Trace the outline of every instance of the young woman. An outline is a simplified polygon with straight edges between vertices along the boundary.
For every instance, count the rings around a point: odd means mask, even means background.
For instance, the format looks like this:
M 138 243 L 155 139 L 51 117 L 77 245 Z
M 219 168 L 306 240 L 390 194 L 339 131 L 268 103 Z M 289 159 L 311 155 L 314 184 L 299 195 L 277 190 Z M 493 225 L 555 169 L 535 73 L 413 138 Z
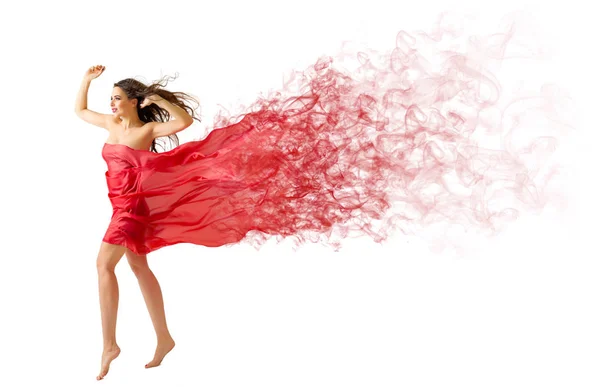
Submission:
M 129 147 L 133 149 L 156 149 L 156 137 L 171 136 L 191 125 L 194 118 L 192 109 L 183 102 L 186 96 L 181 93 L 171 93 L 165 90 L 159 90 L 160 83 L 149 86 L 130 78 L 115 83 L 110 100 L 113 114 L 101 114 L 87 109 L 87 92 L 91 81 L 101 75 L 106 67 L 98 65 L 89 68 L 84 76 L 76 103 L 76 112 L 80 118 L 96 126 L 106 129 L 108 133 L 107 146 L 120 147 Z M 119 239 L 120 228 L 127 225 L 127 220 L 119 217 L 121 212 L 130 210 L 116 204 L 113 221 L 100 247 L 97 259 L 102 327 L 104 343 L 100 372 L 97 379 L 102 379 L 108 371 L 110 363 L 121 353 L 115 335 L 118 300 L 118 286 L 114 271 L 115 266 L 124 254 L 137 278 L 157 336 L 157 346 L 154 357 L 145 367 L 158 366 L 166 354 L 173 349 L 175 343 L 167 327 L 160 285 L 148 265 L 146 255 L 143 251 L 135 252 Z M 175 120 L 164 122 L 158 121 L 166 116 L 164 111 Z

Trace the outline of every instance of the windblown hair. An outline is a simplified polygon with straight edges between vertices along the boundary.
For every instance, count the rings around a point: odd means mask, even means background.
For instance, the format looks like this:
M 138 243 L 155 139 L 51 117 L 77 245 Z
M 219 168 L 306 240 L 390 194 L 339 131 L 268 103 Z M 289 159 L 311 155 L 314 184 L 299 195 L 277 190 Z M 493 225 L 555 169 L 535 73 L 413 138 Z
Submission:
M 151 104 L 143 108 L 139 107 L 145 98 L 153 94 L 156 94 L 171 103 L 185 110 L 196 120 L 201 121 L 195 111 L 200 105 L 198 100 L 188 94 L 181 92 L 172 92 L 164 89 L 168 82 L 177 78 L 177 74 L 174 77 L 166 76 L 151 84 L 147 85 L 140 81 L 132 78 L 127 78 L 115 83 L 114 86 L 122 89 L 129 99 L 137 98 L 137 110 L 140 120 L 144 122 L 166 122 L 170 120 L 170 115 L 168 111 L 155 104 Z M 170 139 L 173 148 L 179 145 L 179 139 L 175 133 L 167 137 Z M 157 139 L 155 138 L 152 143 L 150 151 L 157 153 Z M 164 144 L 160 146 L 164 152 L 166 150 Z M 196 105 L 193 108 L 191 104 Z

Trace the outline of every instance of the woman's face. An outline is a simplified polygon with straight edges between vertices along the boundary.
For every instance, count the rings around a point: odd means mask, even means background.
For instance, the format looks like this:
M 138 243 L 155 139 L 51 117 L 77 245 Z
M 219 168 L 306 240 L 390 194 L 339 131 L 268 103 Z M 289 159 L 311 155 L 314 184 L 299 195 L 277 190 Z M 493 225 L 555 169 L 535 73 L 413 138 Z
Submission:
M 114 115 L 123 116 L 128 116 L 131 114 L 132 110 L 136 108 L 136 99 L 128 100 L 126 95 L 120 87 L 114 87 L 112 93 L 110 107 L 111 105 L 111 110 Z

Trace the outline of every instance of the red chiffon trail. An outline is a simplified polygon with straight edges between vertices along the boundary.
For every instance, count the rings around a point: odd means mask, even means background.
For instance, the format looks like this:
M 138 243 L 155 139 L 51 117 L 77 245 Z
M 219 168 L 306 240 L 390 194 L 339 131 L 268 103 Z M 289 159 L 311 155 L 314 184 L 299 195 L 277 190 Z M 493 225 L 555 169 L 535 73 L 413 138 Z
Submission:
M 558 144 L 557 135 L 566 125 L 560 125 L 556 112 L 560 96 L 555 87 L 545 85 L 537 96 L 508 95 L 508 100 L 501 100 L 502 87 L 491 71 L 508 49 L 513 31 L 472 39 L 468 55 L 439 46 L 439 36 L 427 36 L 421 41 L 405 32 L 398 33 L 394 50 L 378 65 L 364 52 L 358 53 L 359 68 L 351 73 L 335 70 L 331 56 L 320 59 L 304 73 L 295 73 L 284 89 L 259 100 L 236 118 L 215 120 L 215 127 L 205 139 L 185 143 L 167 152 L 155 153 L 118 144 L 105 144 L 102 154 L 108 165 L 106 176 L 113 214 L 103 241 L 128 247 L 137 254 L 146 254 L 169 244 L 190 243 L 213 247 L 236 243 L 244 239 L 258 246 L 274 235 L 279 240 L 291 236 L 298 246 L 306 240 L 323 241 L 338 250 L 346 236 L 367 236 L 379 244 L 395 229 L 405 233 L 437 224 L 497 232 L 523 210 L 541 210 L 557 193 L 548 185 L 559 169 L 551 157 Z M 428 45 L 427 56 L 419 54 L 423 45 Z M 534 129 L 523 124 L 527 122 L 537 122 Z M 437 68 L 433 56 L 440 58 Z

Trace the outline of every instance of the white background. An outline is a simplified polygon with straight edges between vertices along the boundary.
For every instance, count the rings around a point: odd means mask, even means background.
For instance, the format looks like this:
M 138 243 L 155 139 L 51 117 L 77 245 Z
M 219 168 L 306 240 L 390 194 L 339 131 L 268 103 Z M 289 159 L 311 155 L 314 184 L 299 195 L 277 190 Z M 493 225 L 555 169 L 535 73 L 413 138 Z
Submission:
M 438 1 L 400 2 L 373 0 L 362 3 L 325 0 L 288 3 L 262 0 L 249 2 L 108 1 L 73 4 L 65 2 L 29 2 L 2 6 L 1 104 L 2 114 L 2 241 L 0 276 L 0 386 L 60 385 L 229 386 L 599 386 L 599 360 L 598 261 L 597 149 L 597 45 L 598 27 L 590 11 L 572 1 L 554 6 L 544 2 L 503 1 L 483 6 L 480 1 L 454 3 Z M 245 245 L 217 249 L 185 244 L 167 247 L 149 255 L 149 262 L 162 286 L 168 323 L 177 346 L 157 369 L 143 369 L 154 353 L 155 335 L 136 281 L 124 258 L 117 267 L 120 291 L 117 339 L 122 350 L 104 381 L 97 383 L 102 345 L 95 258 L 111 214 L 104 177 L 106 166 L 99 153 L 108 133 L 79 120 L 73 111 L 76 94 L 87 66 L 105 64 L 106 72 L 91 84 L 88 108 L 108 114 L 112 83 L 126 77 L 141 76 L 150 81 L 166 74 L 181 76 L 168 87 L 199 96 L 203 120 L 179 134 L 182 142 L 205 136 L 220 105 L 236 113 L 235 106 L 252 102 L 261 93 L 281 86 L 282 77 L 294 69 L 304 69 L 322 55 L 337 53 L 343 40 L 362 42 L 373 48 L 392 48 L 397 31 L 430 30 L 442 10 L 475 14 L 484 33 L 493 33 L 504 14 L 517 10 L 528 11 L 541 42 L 552 49 L 553 57 L 537 71 L 515 73 L 515 79 L 542 74 L 569 91 L 577 107 L 577 130 L 561 153 L 575 168 L 568 191 L 571 196 L 569 211 L 522 218 L 468 259 L 432 253 L 422 241 L 398 235 L 384 247 L 363 239 L 337 254 L 324 247 L 308 245 L 295 253 L 289 244 L 268 244 L 259 251 Z

